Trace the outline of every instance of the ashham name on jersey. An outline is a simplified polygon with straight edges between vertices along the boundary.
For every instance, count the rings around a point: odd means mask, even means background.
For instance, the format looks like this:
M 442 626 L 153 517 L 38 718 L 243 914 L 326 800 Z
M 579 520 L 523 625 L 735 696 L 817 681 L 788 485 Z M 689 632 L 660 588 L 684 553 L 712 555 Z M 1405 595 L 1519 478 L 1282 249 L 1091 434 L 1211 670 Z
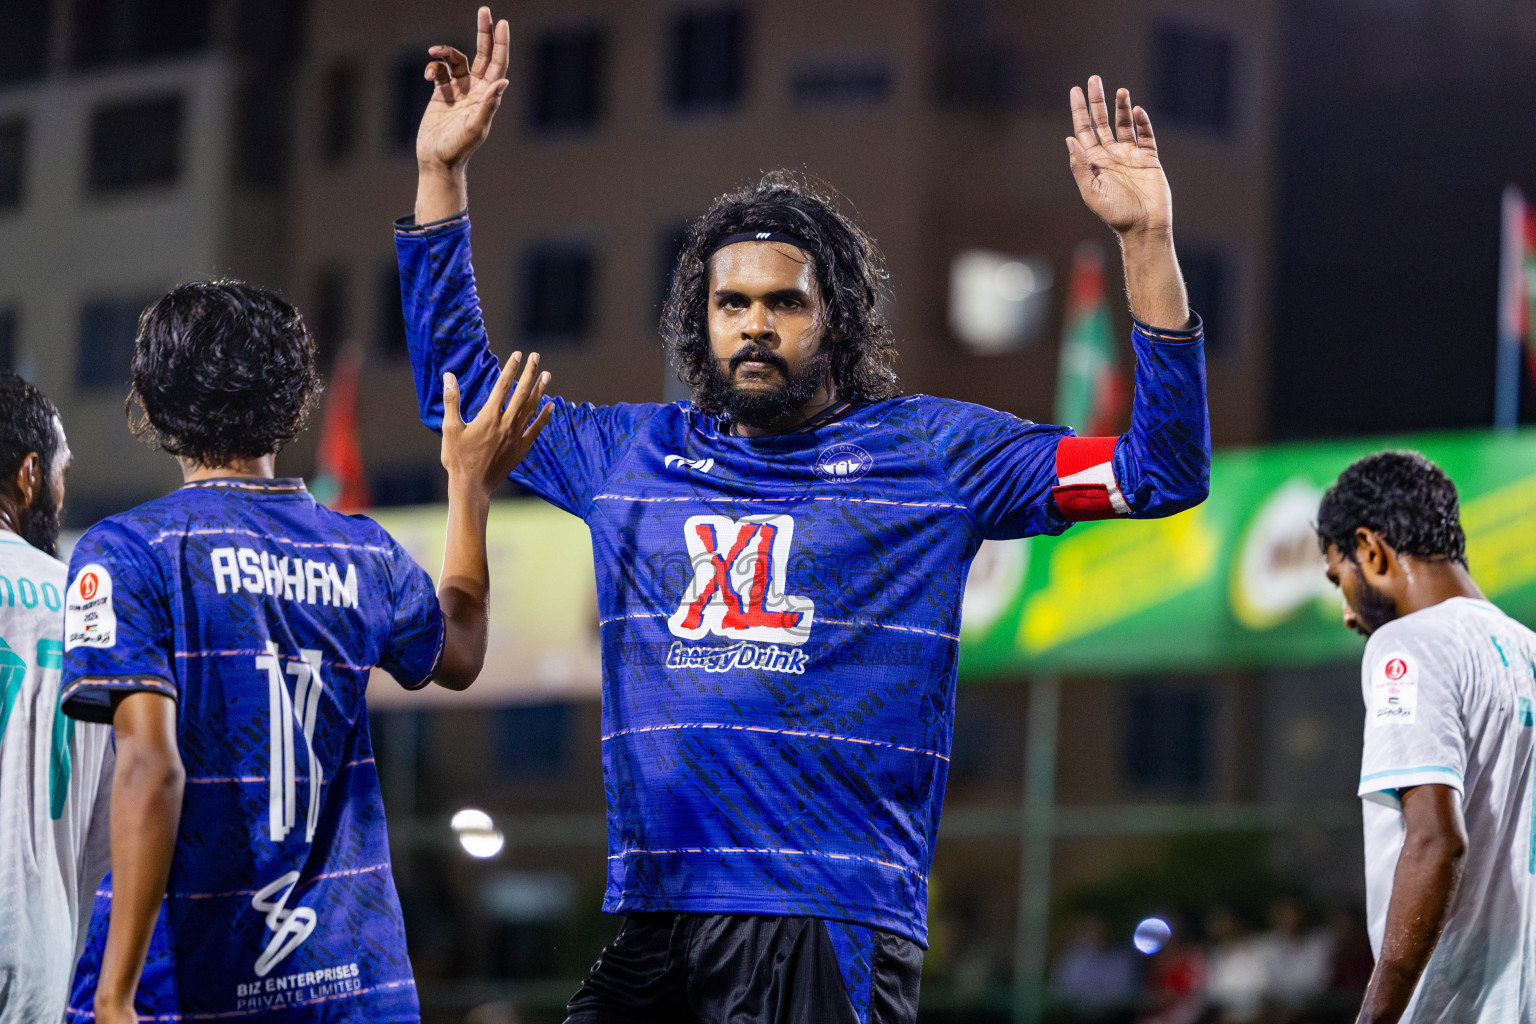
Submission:
M 286 600 L 356 609 L 359 596 L 356 569 L 351 563 L 346 564 L 344 574 L 334 561 L 320 561 L 292 556 L 279 556 L 247 547 L 221 547 L 210 550 L 213 577 L 218 594 L 246 592 L 282 598 Z

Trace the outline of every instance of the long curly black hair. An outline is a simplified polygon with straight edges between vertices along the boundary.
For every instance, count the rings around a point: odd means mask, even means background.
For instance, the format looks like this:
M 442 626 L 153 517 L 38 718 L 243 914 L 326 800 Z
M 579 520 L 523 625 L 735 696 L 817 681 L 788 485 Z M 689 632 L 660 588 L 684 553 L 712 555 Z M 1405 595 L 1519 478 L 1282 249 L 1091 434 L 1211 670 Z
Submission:
M 1355 559 L 1355 530 L 1362 527 L 1376 531 L 1393 550 L 1425 559 L 1447 559 L 1466 567 L 1465 535 L 1459 516 L 1457 488 L 1444 471 L 1420 453 L 1412 451 L 1386 451 L 1364 457 L 1347 468 L 1325 494 L 1319 508 L 1317 530 L 1320 547 L 1325 553 L 1331 544 L 1345 557 Z
M 723 411 L 704 392 L 714 358 L 707 328 L 710 265 L 708 259 L 722 239 L 743 232 L 778 231 L 804 240 L 824 302 L 821 328 L 831 354 L 831 371 L 840 398 L 867 401 L 890 398 L 901 394 L 893 364 L 896 353 L 891 329 L 877 307 L 889 276 L 877 246 L 858 224 L 838 210 L 838 193 L 822 181 L 781 169 L 767 174 L 758 182 L 721 195 L 689 229 L 676 266 L 659 325 L 680 380 L 693 391 L 696 407 L 713 416 Z
M 322 387 L 316 364 L 315 343 L 297 310 L 275 293 L 240 281 L 220 280 L 181 285 L 147 307 L 140 317 L 131 369 L 132 385 L 128 400 L 129 423 L 135 435 L 150 447 L 214 468 L 236 460 L 275 454 L 300 433 Z

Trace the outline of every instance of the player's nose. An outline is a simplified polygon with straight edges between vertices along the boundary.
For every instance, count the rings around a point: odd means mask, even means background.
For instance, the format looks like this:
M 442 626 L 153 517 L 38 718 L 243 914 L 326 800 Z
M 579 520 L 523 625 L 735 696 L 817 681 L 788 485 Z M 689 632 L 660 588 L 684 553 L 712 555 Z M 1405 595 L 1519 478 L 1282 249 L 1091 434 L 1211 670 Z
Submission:
M 1346 599 L 1341 602 L 1341 608 L 1343 623 L 1345 627 L 1353 631 L 1359 632 L 1359 618 Z

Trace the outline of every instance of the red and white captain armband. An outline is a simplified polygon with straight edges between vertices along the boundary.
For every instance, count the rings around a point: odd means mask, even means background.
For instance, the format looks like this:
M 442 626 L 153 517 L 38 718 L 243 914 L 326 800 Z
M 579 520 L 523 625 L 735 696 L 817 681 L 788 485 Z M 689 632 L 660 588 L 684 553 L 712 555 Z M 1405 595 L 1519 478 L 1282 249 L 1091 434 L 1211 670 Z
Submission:
M 1057 444 L 1056 455 L 1057 484 L 1051 489 L 1058 511 L 1071 522 L 1098 520 L 1130 515 L 1131 510 L 1120 489 L 1114 474 L 1113 457 L 1117 437 L 1065 437 Z

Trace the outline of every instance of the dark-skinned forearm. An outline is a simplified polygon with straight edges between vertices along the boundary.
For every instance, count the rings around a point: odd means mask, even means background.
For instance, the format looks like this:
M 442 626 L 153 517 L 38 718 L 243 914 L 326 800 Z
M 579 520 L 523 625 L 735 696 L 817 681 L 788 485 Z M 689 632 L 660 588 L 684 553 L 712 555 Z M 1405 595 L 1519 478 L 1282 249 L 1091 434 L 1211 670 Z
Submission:
M 1132 314 L 1139 320 L 1153 327 L 1174 330 L 1185 328 L 1190 324 L 1191 316 L 1184 282 L 1175 251 L 1171 228 L 1147 228 L 1127 231 L 1119 235 L 1127 295 Z
M 455 480 L 450 476 L 448 520 L 443 568 L 438 593 L 444 617 L 445 636 L 443 654 L 434 680 L 449 689 L 465 689 L 474 681 L 483 666 L 487 642 L 489 577 L 486 547 L 486 536 L 490 497 L 476 485 Z
M 110 815 L 111 857 L 113 898 L 108 936 L 96 996 L 98 1004 L 128 1001 L 136 989 L 165 892 L 179 824 L 185 776 L 183 766 L 173 743 L 169 750 L 148 736 L 118 731 Z
M 1426 833 L 1418 835 L 1408 834 L 1396 868 L 1380 957 L 1371 978 L 1358 1021 L 1362 1024 L 1396 1024 L 1405 1010 L 1440 937 L 1459 883 L 1465 856 L 1465 841 L 1453 833 Z

